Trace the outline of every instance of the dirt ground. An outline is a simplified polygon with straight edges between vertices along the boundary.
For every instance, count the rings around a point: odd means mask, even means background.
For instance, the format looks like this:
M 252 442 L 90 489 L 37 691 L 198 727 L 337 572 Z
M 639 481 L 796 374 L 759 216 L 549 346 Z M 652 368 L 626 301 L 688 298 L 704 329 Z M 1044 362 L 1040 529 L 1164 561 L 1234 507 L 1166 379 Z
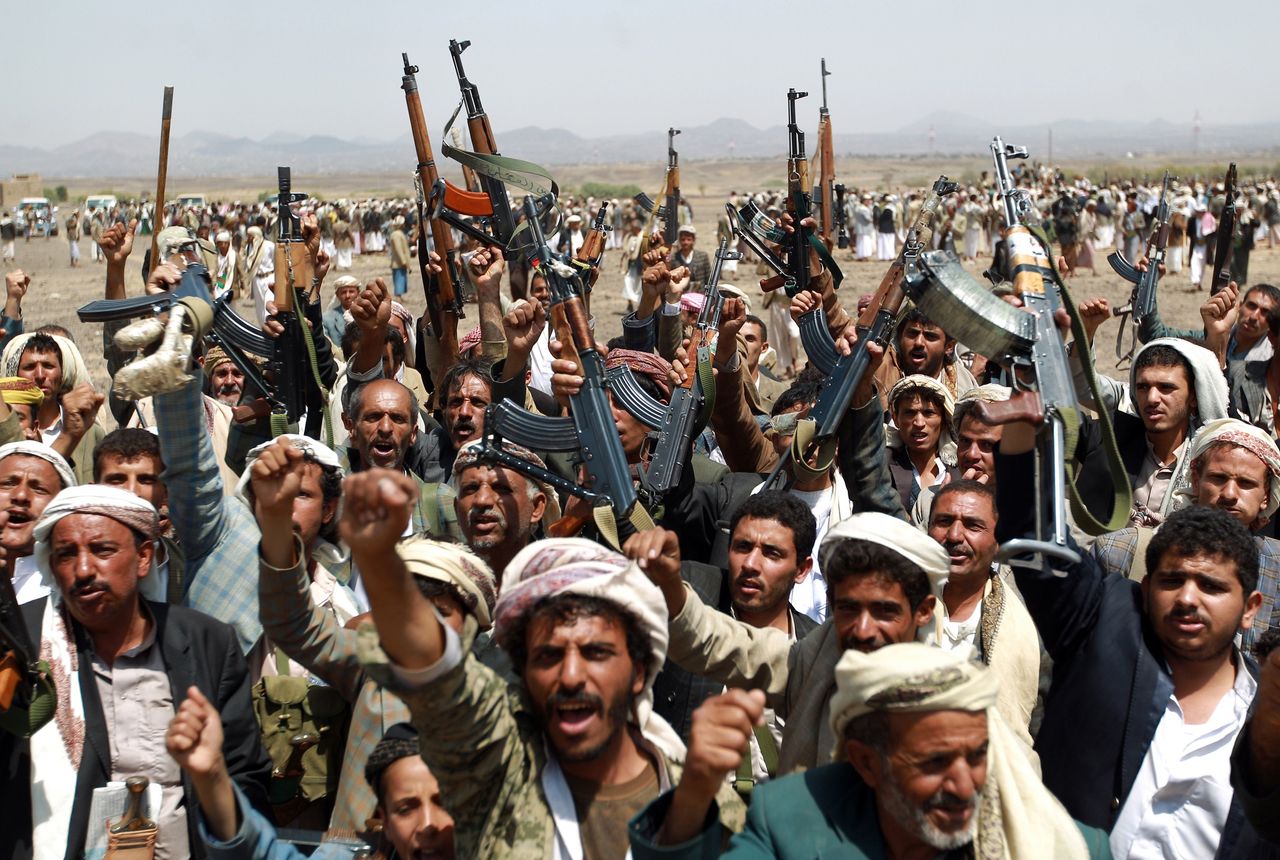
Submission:
M 101 325 L 80 323 L 74 309 L 102 295 L 105 265 L 92 262 L 88 239 L 80 240 L 81 261 L 78 268 L 70 268 L 66 237 L 18 241 L 16 265 L 32 277 L 32 285 L 23 305 L 27 331 L 47 322 L 58 322 L 71 330 L 96 381 L 103 391 L 108 384 L 101 348 Z M 696 171 L 686 169 L 684 191 L 695 213 L 699 247 L 714 254 L 715 220 L 729 188 L 772 186 L 774 177 L 764 173 L 750 186 L 740 166 L 730 174 L 706 173 L 704 182 Z M 597 319 L 597 337 L 602 341 L 621 333 L 620 319 L 625 310 L 618 250 L 606 252 L 602 273 L 593 293 L 592 307 Z M 1199 325 L 1198 308 L 1208 293 L 1192 291 L 1185 271 L 1166 274 L 1159 289 L 1160 308 L 1167 323 L 1179 326 Z M 1114 307 L 1126 301 L 1130 286 L 1112 273 L 1104 261 L 1105 253 L 1097 255 L 1097 274 L 1078 273 L 1068 283 L 1077 300 L 1104 295 Z M 859 294 L 873 292 L 888 265 L 880 262 L 854 262 L 848 250 L 835 254 L 846 278 L 839 292 L 848 306 L 854 306 Z M 1280 283 L 1280 251 L 1263 248 L 1255 249 L 1249 264 L 1250 282 Z M 661 168 L 624 166 L 602 172 L 608 181 L 657 186 L 661 180 Z M 352 177 L 342 180 L 326 179 L 324 188 L 314 192 L 332 194 L 339 189 L 354 196 L 358 189 L 372 189 L 387 182 L 387 191 L 395 194 L 392 177 Z M 1116 363 L 1113 346 L 1119 322 L 1108 321 L 1097 335 L 1097 364 L 1101 371 L 1113 374 Z M 387 255 L 357 256 L 352 273 L 363 280 L 381 276 L 391 281 Z M 760 294 L 753 266 L 742 265 L 734 279 L 726 278 L 748 292 L 755 310 L 760 311 Z M 417 315 L 425 305 L 418 271 L 411 266 L 407 306 Z M 128 283 L 131 296 L 141 291 L 142 239 L 129 263 Z M 934 165 L 912 164 L 912 173 L 926 174 Z M 980 258 L 976 266 L 969 266 L 975 273 L 989 265 L 989 259 Z M 877 168 L 873 164 L 857 174 L 869 177 Z M 210 193 L 231 193 L 231 183 Z M 239 183 L 246 191 L 254 187 L 244 179 Z M 715 186 L 705 194 L 696 193 L 700 187 Z M 242 305 L 242 312 L 249 314 L 251 309 Z M 264 178 L 259 187 L 270 187 Z M 16 267 L 5 263 L 5 271 Z

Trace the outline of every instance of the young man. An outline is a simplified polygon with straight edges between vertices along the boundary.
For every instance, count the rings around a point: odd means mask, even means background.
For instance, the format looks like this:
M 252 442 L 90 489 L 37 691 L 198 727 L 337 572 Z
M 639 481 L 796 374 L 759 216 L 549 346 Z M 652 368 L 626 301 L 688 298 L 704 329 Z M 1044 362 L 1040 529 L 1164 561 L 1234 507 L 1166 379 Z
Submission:
M 892 345 L 875 375 L 881 391 L 889 391 L 902 376 L 917 374 L 928 376 L 944 385 L 954 400 L 978 383 L 966 366 L 956 359 L 954 352 L 956 341 L 938 325 L 927 318 L 921 311 L 913 308 L 904 315 L 898 324 Z
M 559 849 L 590 860 L 617 856 L 626 839 L 624 823 L 677 777 L 678 767 L 668 751 L 681 744 L 669 725 L 652 713 L 651 684 L 664 659 L 667 635 L 661 596 L 631 561 L 587 540 L 543 540 L 522 551 L 507 568 L 496 613 L 495 638 L 508 654 L 519 681 L 508 680 L 487 669 L 468 653 L 470 631 L 462 638 L 446 627 L 410 582 L 393 546 L 408 517 L 412 488 L 405 477 L 380 470 L 351 478 L 343 515 L 343 535 L 368 578 L 370 601 L 390 668 L 420 732 L 423 757 L 436 775 L 454 813 L 458 854 L 485 858 L 543 857 Z M 740 827 L 742 808 L 726 787 L 721 812 L 731 830 Z
M 888 432 L 889 464 L 894 486 L 906 511 L 913 511 L 919 496 L 925 489 L 935 489 L 953 476 L 955 463 L 955 444 L 953 434 L 954 401 L 946 387 L 927 375 L 913 374 L 897 380 L 888 395 L 888 409 L 893 422 Z

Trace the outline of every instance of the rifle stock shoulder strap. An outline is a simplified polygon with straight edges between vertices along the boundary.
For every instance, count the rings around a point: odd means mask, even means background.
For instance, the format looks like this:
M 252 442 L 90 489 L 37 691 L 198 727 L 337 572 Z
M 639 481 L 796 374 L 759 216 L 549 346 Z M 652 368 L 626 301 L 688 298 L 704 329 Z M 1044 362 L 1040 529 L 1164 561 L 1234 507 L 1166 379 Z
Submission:
M 843 273 L 817 232 L 809 233 L 809 242 L 824 267 L 830 272 L 832 279 L 832 289 L 838 289 L 843 279 Z
M 597 505 L 592 508 L 592 517 L 601 535 L 611 547 L 622 552 L 622 543 L 619 534 L 615 512 L 612 507 L 605 505 Z M 628 517 L 631 525 L 636 532 L 652 529 L 655 525 L 649 512 L 641 504 L 636 503 Z
M 520 188 L 540 198 L 548 194 L 558 198 L 558 185 L 546 169 L 531 162 L 505 156 L 463 150 L 442 141 L 449 139 L 450 131 L 462 107 L 460 102 L 446 125 L 442 138 L 441 153 L 480 174 Z M 526 177 L 533 176 L 546 181 L 546 186 Z
M 1072 514 L 1078 527 L 1087 534 L 1095 536 L 1122 528 L 1127 524 L 1132 506 L 1132 488 L 1116 441 L 1109 411 L 1104 408 L 1097 411 L 1102 434 L 1102 442 L 1113 487 L 1113 505 L 1110 519 L 1105 523 L 1098 520 L 1086 506 L 1077 489 L 1075 455 L 1079 437 L 1080 415 L 1077 409 L 1062 410 L 1066 433 L 1065 467 L 1069 502 Z M 1030 231 L 1044 246 L 1053 278 L 1071 322 L 1071 329 L 1089 391 L 1094 403 L 1103 403 L 1083 322 L 1073 297 L 1060 276 L 1048 239 L 1038 227 Z

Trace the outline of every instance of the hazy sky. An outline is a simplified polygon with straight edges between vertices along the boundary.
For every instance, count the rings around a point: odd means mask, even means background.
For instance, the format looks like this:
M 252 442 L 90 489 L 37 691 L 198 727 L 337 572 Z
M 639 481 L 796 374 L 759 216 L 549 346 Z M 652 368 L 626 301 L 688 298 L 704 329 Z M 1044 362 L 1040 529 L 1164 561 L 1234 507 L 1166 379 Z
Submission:
M 1032 1 L 950 0 L 811 2 L 547 2 L 499 0 L 388 2 L 349 0 L 74 3 L 6 0 L 0 13 L 6 49 L 0 104 L 0 143 L 53 147 L 105 130 L 157 133 L 163 85 L 175 85 L 174 135 L 203 130 L 260 138 L 276 132 L 388 139 L 407 133 L 407 118 L 399 85 L 402 50 L 420 67 L 419 84 L 434 139 L 459 97 L 447 47 L 450 37 L 474 42 L 464 56 L 468 75 L 478 84 L 496 131 L 530 125 L 559 127 L 590 136 L 705 123 L 719 117 L 737 117 L 763 127 L 784 121 L 786 87 L 810 90 L 808 126 L 818 106 L 818 57 L 828 58 L 830 104 L 838 132 L 891 131 L 938 110 L 950 110 L 993 121 L 1038 123 L 1059 119 L 1164 119 L 1189 125 L 1197 108 L 1205 125 L 1280 119 L 1273 96 L 1280 81 L 1267 42 L 1280 28 L 1280 1 L 1226 2 L 1103 0 Z

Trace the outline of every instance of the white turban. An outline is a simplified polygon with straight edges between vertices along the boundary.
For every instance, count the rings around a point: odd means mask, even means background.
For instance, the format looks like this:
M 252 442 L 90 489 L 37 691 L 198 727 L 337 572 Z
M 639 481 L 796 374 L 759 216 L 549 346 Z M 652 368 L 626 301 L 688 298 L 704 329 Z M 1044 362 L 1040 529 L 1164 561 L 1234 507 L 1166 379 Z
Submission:
M 68 487 L 51 500 L 34 526 L 33 535 L 36 542 L 33 555 L 44 582 L 54 594 L 60 594 L 50 566 L 50 537 L 56 524 L 67 516 L 74 514 L 90 514 L 108 517 L 123 524 L 148 541 L 155 541 L 160 535 L 159 519 L 156 509 L 148 502 L 132 493 L 116 487 L 96 484 Z M 153 554 L 150 574 L 139 581 L 139 592 L 143 598 L 157 602 L 164 602 L 167 583 L 155 574 L 156 558 Z
M 1190 442 L 1186 459 L 1189 467 L 1194 467 L 1210 446 L 1219 443 L 1228 443 L 1244 449 L 1258 457 L 1267 469 L 1269 477 L 1267 502 L 1261 514 L 1269 519 L 1280 507 L 1280 450 L 1271 436 L 1253 425 L 1236 419 L 1224 418 L 1206 423 Z M 1189 483 L 1178 488 L 1177 508 L 1186 507 L 1196 502 L 1194 490 Z
M 221 229 L 215 236 L 215 242 L 231 242 L 232 238 L 230 232 Z
M 644 688 L 637 699 L 632 717 L 647 737 L 670 755 L 683 759 L 684 745 L 668 724 L 652 711 L 652 686 L 665 661 L 668 645 L 668 623 L 666 605 L 661 592 L 636 563 L 596 542 L 579 538 L 537 540 L 517 554 L 504 571 L 494 619 L 494 638 L 505 648 L 509 648 L 509 637 L 518 621 L 544 598 L 564 594 L 575 594 L 600 598 L 613 603 L 637 620 L 650 647 L 645 672 Z
M 59 335 L 45 335 L 52 338 L 59 348 L 61 355 L 62 379 L 61 387 L 56 394 L 61 395 L 75 388 L 81 381 L 90 382 L 92 378 L 85 364 L 78 348 L 72 341 Z M 37 333 L 32 332 L 19 335 L 11 339 L 6 343 L 0 360 L 4 363 L 4 376 L 17 376 L 22 354 L 27 344 Z
M 836 757 L 843 758 L 844 730 L 852 720 L 870 713 L 913 713 L 944 710 L 985 711 L 988 731 L 987 776 L 976 812 L 974 855 L 980 857 L 1026 858 L 1030 857 L 1085 858 L 1089 856 L 1083 837 L 1064 806 L 1045 787 L 1019 742 L 997 711 L 998 676 L 986 666 L 973 661 L 970 647 L 948 651 L 921 643 L 892 644 L 870 653 L 846 650 L 835 669 L 836 691 L 831 700 L 830 722 L 837 741 Z
M 25 440 L 17 442 L 8 443 L 0 447 L 0 460 L 10 456 L 19 455 L 35 457 L 48 462 L 55 470 L 62 482 L 62 489 L 76 486 L 76 480 L 70 466 L 62 456 L 47 445 L 39 442 Z
M 939 398 L 945 419 L 938 441 L 938 456 L 948 465 L 954 465 L 956 461 L 956 448 L 954 438 L 954 422 L 955 400 L 948 388 L 933 377 L 921 374 L 913 374 L 900 378 L 891 388 L 887 397 L 887 404 L 891 417 L 898 401 L 903 397 L 921 390 Z M 886 445 L 891 448 L 901 448 L 904 444 L 899 429 L 892 423 L 886 426 Z
M 196 239 L 186 227 L 174 226 L 163 229 L 157 237 L 157 246 L 160 257 L 166 259 L 185 245 L 195 244 Z
M 246 454 L 244 469 L 237 483 L 235 495 L 249 507 L 252 513 L 254 506 L 250 491 L 252 466 L 265 450 L 279 440 L 286 440 L 294 447 L 315 459 L 322 467 L 342 472 L 342 466 L 337 454 L 333 450 L 317 440 L 300 434 L 289 434 L 285 433 L 253 448 Z M 312 556 L 326 565 L 336 565 L 344 563 L 349 555 L 343 547 L 318 538 L 315 545 L 311 549 Z
M 863 512 L 852 515 L 828 530 L 819 550 L 820 569 L 830 571 L 830 556 L 840 542 L 847 540 L 858 540 L 878 544 L 898 554 L 926 574 L 933 594 L 941 594 L 949 575 L 950 559 L 945 549 L 925 533 L 901 519 L 878 512 Z

